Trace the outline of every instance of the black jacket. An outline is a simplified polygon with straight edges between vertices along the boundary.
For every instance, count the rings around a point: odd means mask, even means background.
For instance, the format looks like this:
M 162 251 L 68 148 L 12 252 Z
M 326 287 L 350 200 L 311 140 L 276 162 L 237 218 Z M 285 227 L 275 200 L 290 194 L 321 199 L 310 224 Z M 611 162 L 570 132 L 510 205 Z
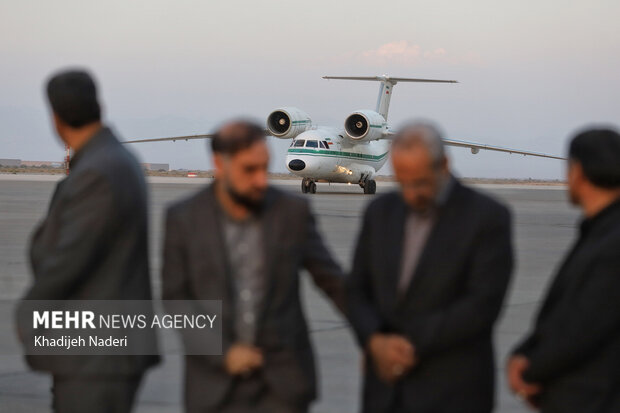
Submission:
M 419 358 L 419 364 L 395 385 L 389 385 L 379 380 L 370 362 L 366 362 L 363 402 L 363 412 L 386 412 L 396 408 L 414 412 L 490 412 L 494 399 L 494 360 L 492 340 L 493 327 L 501 308 L 513 265 L 509 211 L 499 203 L 455 181 L 440 209 L 408 289 L 402 298 L 398 299 L 397 288 L 407 207 L 399 193 L 395 192 L 380 197 L 371 203 L 367 209 L 355 253 L 353 268 L 347 282 L 348 306 L 351 320 L 361 347 L 366 349 L 369 337 L 376 332 L 391 332 L 406 336 L 414 345 Z
M 316 229 L 314 218 L 306 200 L 269 187 L 263 212 L 266 293 L 257 323 L 256 346 L 262 349 L 266 361 L 261 372 L 267 385 L 283 399 L 296 406 L 305 406 L 316 397 L 316 378 L 313 354 L 306 321 L 300 299 L 300 269 L 307 268 L 318 286 L 341 308 L 343 300 L 342 285 L 343 276 L 339 266 L 332 258 Z M 227 264 L 224 237 L 218 217 L 214 186 L 210 185 L 195 195 L 170 207 L 167 214 L 162 280 L 164 300 L 222 300 L 223 322 L 222 354 L 236 341 L 233 325 L 234 299 L 230 273 Z M 185 399 L 187 411 L 192 412 L 213 408 L 224 399 L 234 379 L 225 372 L 222 356 L 187 355 L 185 366 Z
M 34 282 L 22 300 L 151 300 L 151 292 L 148 261 L 147 214 L 147 191 L 142 171 L 134 156 L 127 151 L 108 128 L 104 127 L 76 152 L 70 163 L 70 174 L 58 183 L 50 204 L 48 214 L 33 234 L 30 247 L 30 258 Z M 47 371 L 57 375 L 88 376 L 137 375 L 158 362 L 159 357 L 155 355 L 117 356 L 31 356 L 26 358 L 32 369 Z
M 534 329 L 513 352 L 527 356 L 531 362 L 523 377 L 528 381 L 542 383 L 544 390 L 540 398 L 542 412 L 583 413 L 620 412 L 620 199 L 593 217 L 582 222 L 579 238 L 561 266 L 548 292 L 544 303 L 539 312 Z

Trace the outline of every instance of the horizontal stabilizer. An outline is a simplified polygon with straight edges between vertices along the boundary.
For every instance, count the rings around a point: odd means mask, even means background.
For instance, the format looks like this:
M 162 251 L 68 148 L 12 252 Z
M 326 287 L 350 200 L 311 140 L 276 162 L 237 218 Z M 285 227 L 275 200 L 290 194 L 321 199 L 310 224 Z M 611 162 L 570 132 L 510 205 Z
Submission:
M 455 80 L 442 80 L 434 79 L 414 78 L 396 77 L 392 77 L 385 75 L 383 76 L 323 76 L 323 79 L 351 80 L 374 81 L 385 81 L 394 84 L 398 82 L 415 82 L 438 83 L 459 83 Z
M 323 79 L 350 80 L 373 81 L 377 81 L 381 82 L 375 111 L 381 115 L 386 121 L 388 117 L 389 106 L 392 94 L 393 87 L 399 82 L 437 83 L 459 83 L 455 80 L 444 80 L 434 79 L 416 78 L 392 77 L 384 74 L 380 76 L 323 76 Z

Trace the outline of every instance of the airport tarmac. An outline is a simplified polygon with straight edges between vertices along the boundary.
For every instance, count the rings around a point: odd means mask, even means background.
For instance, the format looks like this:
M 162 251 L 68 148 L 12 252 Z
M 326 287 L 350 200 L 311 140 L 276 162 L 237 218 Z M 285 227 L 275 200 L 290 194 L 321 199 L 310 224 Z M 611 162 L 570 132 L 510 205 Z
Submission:
M 513 413 L 530 411 L 507 391 L 503 378 L 505 355 L 527 330 L 556 265 L 573 239 L 579 212 L 567 204 L 564 189 L 558 186 L 494 185 L 479 185 L 479 189 L 509 204 L 514 214 L 514 238 L 517 256 L 517 266 L 496 335 L 498 386 L 496 412 Z M 357 412 L 359 404 L 360 357 L 347 325 L 313 286 L 305 275 L 304 299 L 311 328 L 321 380 L 320 400 L 313 406 L 313 413 L 336 413 Z M 31 231 L 45 212 L 56 181 L 63 176 L 0 175 L 0 299 L 18 299 L 30 281 L 26 247 Z M 364 206 L 374 197 L 362 194 L 359 186 L 318 184 L 318 194 L 306 195 L 313 205 L 322 233 L 335 256 L 345 268 L 349 268 L 351 254 Z M 0 356 L 0 412 L 50 412 L 49 376 L 29 372 L 20 356 Z M 182 363 L 178 357 L 169 356 L 156 368 L 149 372 L 142 386 L 136 412 L 181 412 Z M 207 180 L 195 178 L 150 178 L 151 264 L 155 289 L 159 290 L 159 271 L 163 213 L 167 204 L 197 191 Z M 285 190 L 300 194 L 300 180 L 283 180 L 272 183 Z M 378 194 L 391 190 L 394 184 L 378 182 Z

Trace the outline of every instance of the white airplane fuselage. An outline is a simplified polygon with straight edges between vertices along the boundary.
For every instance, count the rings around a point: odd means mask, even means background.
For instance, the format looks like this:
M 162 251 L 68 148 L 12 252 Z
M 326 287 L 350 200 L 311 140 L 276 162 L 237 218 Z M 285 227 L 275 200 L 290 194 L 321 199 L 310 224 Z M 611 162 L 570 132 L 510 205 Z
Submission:
M 325 127 L 319 127 L 301 133 L 294 138 L 287 152 L 286 161 L 286 167 L 292 174 L 317 181 L 326 181 L 340 183 L 359 183 L 367 179 L 373 179 L 388 158 L 390 142 L 386 140 L 379 140 L 367 142 L 354 142 L 347 138 L 344 129 Z

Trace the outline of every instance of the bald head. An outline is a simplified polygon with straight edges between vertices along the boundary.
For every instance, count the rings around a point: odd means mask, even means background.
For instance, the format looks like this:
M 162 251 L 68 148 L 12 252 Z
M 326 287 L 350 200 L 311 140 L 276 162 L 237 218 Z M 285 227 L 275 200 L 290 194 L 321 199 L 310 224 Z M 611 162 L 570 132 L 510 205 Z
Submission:
M 427 210 L 433 206 L 444 183 L 449 175 L 448 164 L 440 132 L 435 126 L 429 123 L 416 122 L 408 124 L 399 130 L 394 138 L 392 146 L 392 163 L 396 179 L 400 183 L 404 200 L 411 207 L 416 210 L 423 211 Z
M 398 131 L 393 140 L 392 152 L 403 151 L 410 151 L 420 146 L 427 150 L 433 162 L 440 165 L 445 159 L 445 151 L 444 146 L 440 132 L 437 127 L 430 123 L 422 122 L 414 122 L 405 125 Z

